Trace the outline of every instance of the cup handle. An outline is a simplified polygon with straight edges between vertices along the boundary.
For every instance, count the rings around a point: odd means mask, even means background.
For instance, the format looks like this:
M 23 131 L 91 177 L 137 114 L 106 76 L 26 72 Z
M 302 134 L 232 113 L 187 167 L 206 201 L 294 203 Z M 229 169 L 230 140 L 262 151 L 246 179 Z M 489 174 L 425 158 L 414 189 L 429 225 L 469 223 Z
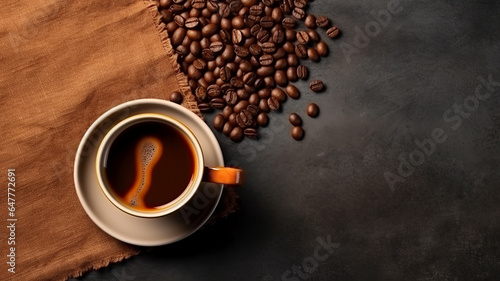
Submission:
M 242 185 L 244 178 L 244 172 L 242 169 L 227 167 L 205 167 L 204 172 L 203 181 L 215 183 L 219 184 L 236 185 Z

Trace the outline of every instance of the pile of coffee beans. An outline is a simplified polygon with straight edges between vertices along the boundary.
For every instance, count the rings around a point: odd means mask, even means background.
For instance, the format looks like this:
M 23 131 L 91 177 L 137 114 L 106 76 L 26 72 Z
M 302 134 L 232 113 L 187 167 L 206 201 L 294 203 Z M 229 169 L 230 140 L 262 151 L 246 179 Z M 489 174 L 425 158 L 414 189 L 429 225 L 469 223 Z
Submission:
M 300 90 L 288 83 L 308 79 L 309 75 L 308 68 L 300 62 L 307 59 L 316 62 L 328 53 L 328 47 L 316 30 L 319 26 L 328 37 L 333 38 L 339 35 L 339 29 L 331 25 L 330 20 L 325 16 L 316 16 L 306 12 L 309 0 L 160 0 L 156 3 L 165 23 L 172 44 L 178 56 L 178 61 L 182 70 L 188 77 L 189 84 L 202 112 L 209 112 L 215 109 L 223 110 L 213 119 L 213 127 L 236 142 L 245 138 L 258 138 L 258 128 L 267 125 L 269 121 L 268 112 L 279 110 L 287 98 L 296 99 L 300 98 Z M 292 114 L 289 119 L 293 126 L 292 137 L 298 141 L 304 137 L 301 118 L 296 114 Z M 323 81 L 315 80 L 310 83 L 310 91 L 321 92 L 325 87 Z M 310 104 L 307 109 L 307 114 L 312 117 L 317 117 L 319 110 L 318 105 Z M 303 21 L 306 30 L 296 31 L 297 21 Z M 176 95 L 169 98 L 176 102 L 183 100 Z

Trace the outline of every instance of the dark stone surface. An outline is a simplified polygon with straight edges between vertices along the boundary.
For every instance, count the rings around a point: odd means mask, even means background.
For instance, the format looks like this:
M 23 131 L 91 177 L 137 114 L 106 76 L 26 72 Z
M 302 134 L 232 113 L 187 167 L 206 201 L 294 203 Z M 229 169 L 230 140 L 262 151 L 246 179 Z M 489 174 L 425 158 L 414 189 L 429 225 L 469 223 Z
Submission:
M 369 12 L 387 10 L 389 1 L 313 1 L 309 12 L 328 15 L 342 31 L 341 39 L 327 40 L 331 53 L 319 63 L 307 62 L 312 78 L 323 79 L 327 87 L 325 92 L 316 95 L 308 90 L 308 81 L 295 83 L 302 92 L 302 99 L 286 101 L 282 113 L 272 114 L 271 125 L 260 131 L 262 137 L 260 141 L 248 140 L 236 145 L 217 132 L 227 162 L 245 167 L 248 175 L 246 185 L 240 188 L 241 210 L 228 219 L 206 228 L 178 243 L 153 249 L 122 263 L 86 275 L 78 280 L 260 280 L 441 280 L 497 280 L 500 276 L 500 172 L 500 83 L 490 87 L 491 93 L 475 104 L 475 90 L 481 83 L 478 77 L 500 81 L 500 2 L 491 0 L 477 1 L 436 1 L 428 0 L 400 1 L 400 12 L 392 15 L 387 25 L 368 42 L 356 42 L 357 27 L 363 30 L 375 20 Z M 297 111 L 304 120 L 305 138 L 300 142 L 292 140 L 287 115 Z M 399 181 L 391 188 L 384 176 L 389 172 L 399 176 L 400 156 L 408 160 L 410 153 L 415 164 L 411 170 L 405 167 Z M 435 148 L 427 142 L 429 156 L 417 151 L 416 142 L 432 139 L 433 131 L 444 134 Z M 321 257 L 313 258 L 320 238 L 336 243 L 331 253 L 321 249 Z M 313 120 L 306 115 L 306 105 L 312 101 L 320 105 L 321 114 Z M 304 265 L 312 272 L 308 274 L 294 273 L 294 265 Z M 453 112 L 453 106 L 465 104 L 463 117 Z M 340 47 L 349 48 L 352 53 L 344 55 Z M 479 94 L 487 95 L 484 86 Z

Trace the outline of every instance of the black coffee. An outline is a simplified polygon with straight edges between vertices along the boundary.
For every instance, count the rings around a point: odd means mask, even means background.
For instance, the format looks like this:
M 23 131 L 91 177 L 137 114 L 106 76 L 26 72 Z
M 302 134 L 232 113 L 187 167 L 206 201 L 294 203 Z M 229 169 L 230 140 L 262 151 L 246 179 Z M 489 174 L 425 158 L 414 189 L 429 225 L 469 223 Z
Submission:
M 193 179 L 196 167 L 196 155 L 193 145 L 183 133 L 171 125 L 160 121 L 143 121 L 127 128 L 117 136 L 109 148 L 104 165 L 104 179 L 113 195 L 124 204 L 138 210 L 145 211 L 152 211 L 160 209 L 183 193 Z

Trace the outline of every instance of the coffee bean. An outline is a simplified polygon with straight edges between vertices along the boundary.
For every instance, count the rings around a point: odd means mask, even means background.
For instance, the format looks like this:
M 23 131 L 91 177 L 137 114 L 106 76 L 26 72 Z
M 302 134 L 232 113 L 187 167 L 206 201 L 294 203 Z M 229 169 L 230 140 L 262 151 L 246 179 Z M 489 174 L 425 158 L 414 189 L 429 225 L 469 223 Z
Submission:
M 299 43 L 301 44 L 305 44 L 309 43 L 310 38 L 309 37 L 308 33 L 305 31 L 299 31 L 296 36 Z
M 297 74 L 298 78 L 304 80 L 308 78 L 308 70 L 306 66 L 304 65 L 299 65 L 297 68 Z
M 287 77 L 290 82 L 294 82 L 298 81 L 297 71 L 296 67 L 289 67 L 286 71 L 286 73 Z
M 293 85 L 288 85 L 285 90 L 288 96 L 293 99 L 298 99 L 300 96 L 300 90 L 299 92 L 298 88 Z
M 184 26 L 190 29 L 196 28 L 199 24 L 199 21 L 197 17 L 191 17 L 187 19 L 186 20 L 184 24 Z
M 321 39 L 318 33 L 314 30 L 311 29 L 307 31 L 308 35 L 309 35 L 310 41 L 315 42 L 319 42 Z
M 212 84 L 207 88 L 207 92 L 210 97 L 214 98 L 220 96 L 221 92 L 220 86 L 216 85 L 217 84 Z
M 259 68 L 258 68 L 256 72 L 257 75 L 261 77 L 265 77 L 269 76 L 275 71 L 273 67 L 269 66 L 263 66 Z
M 339 30 L 337 27 L 333 27 L 329 28 L 326 32 L 327 36 L 331 38 L 334 38 L 338 36 L 340 31 Z
M 229 82 L 232 76 L 231 69 L 227 67 L 222 67 L 220 70 L 220 74 L 219 74 L 221 79 L 225 82 Z
M 286 74 L 286 72 L 282 70 L 277 70 L 275 73 L 274 79 L 275 79 L 277 85 L 285 87 L 288 83 L 288 80 Z
M 302 121 L 301 117 L 297 114 L 295 113 L 291 113 L 288 119 L 290 123 L 294 126 L 302 126 Z
M 198 107 L 201 112 L 208 112 L 212 111 L 212 110 L 211 106 L 207 103 L 200 103 L 199 102 Z
M 226 105 L 228 106 L 225 106 L 222 112 L 223 117 L 226 119 L 230 118 L 229 117 L 233 112 L 233 107 L 230 105 Z
M 191 0 L 191 7 L 195 8 L 196 9 L 202 9 L 204 8 L 206 4 L 206 0 Z
M 235 118 L 237 126 L 242 128 L 246 128 L 247 126 L 244 120 L 242 119 L 245 118 L 245 117 L 240 114 L 236 114 L 236 120 Z
M 210 102 L 210 106 L 214 108 L 221 109 L 223 109 L 224 108 L 226 104 L 224 100 L 221 98 L 213 98 Z
M 316 46 L 316 50 L 320 56 L 324 57 L 328 55 L 329 49 L 327 45 L 324 41 L 320 41 Z
M 278 30 L 273 33 L 273 37 L 272 38 L 274 43 L 277 44 L 282 44 L 284 42 L 285 38 L 285 32 L 284 34 L 283 30 Z
M 180 45 L 184 38 L 186 34 L 186 29 L 182 27 L 178 27 L 180 28 L 177 28 L 171 37 L 171 43 L 175 46 Z
M 314 15 L 310 14 L 308 14 L 304 20 L 304 24 L 307 28 L 312 29 L 316 28 L 316 17 Z
M 266 30 L 262 29 L 257 33 L 256 37 L 258 41 L 262 43 L 267 42 L 270 37 L 269 32 Z
M 212 50 L 206 48 L 202 50 L 202 57 L 204 60 L 209 61 L 215 60 L 216 57 Z
M 246 109 L 252 116 L 256 116 L 259 112 L 259 107 L 254 104 L 249 104 Z
M 303 8 L 302 9 L 306 7 L 307 3 L 307 0 L 294 0 L 294 6 L 299 8 Z
M 281 103 L 285 102 L 287 96 L 283 90 L 279 88 L 275 88 L 271 90 L 271 96 L 275 98 Z
M 183 27 L 185 24 L 185 20 L 186 22 L 185 18 L 180 15 L 176 15 L 174 18 L 174 20 L 177 24 L 178 26 Z
M 264 66 L 268 66 L 273 64 L 274 60 L 272 56 L 268 54 L 264 54 L 266 55 L 261 56 L 259 59 L 260 64 Z
M 285 17 L 282 21 L 282 26 L 287 29 L 291 29 L 295 27 L 296 23 L 296 22 L 293 18 L 287 17 Z
M 328 18 L 325 16 L 319 16 L 316 20 L 316 25 L 317 23 L 318 27 L 324 28 L 328 27 L 330 23 Z
M 261 18 L 260 22 L 260 26 L 263 28 L 271 28 L 274 24 L 274 20 L 269 16 L 265 16 Z
M 230 11 L 234 13 L 238 13 L 239 11 L 240 9 L 241 11 L 242 5 L 241 1 L 237 0 L 234 1 L 232 1 L 229 5 Z
M 169 9 L 170 12 L 175 15 L 179 14 L 183 12 L 185 8 L 183 5 L 178 4 L 174 4 L 170 6 Z
M 287 14 L 291 14 L 292 10 L 291 6 L 290 5 L 290 4 L 285 2 L 285 3 L 280 4 L 280 7 L 283 12 L 283 13 Z
M 302 44 L 298 44 L 295 49 L 295 53 L 299 58 L 303 59 L 307 59 L 307 48 L 306 46 Z
M 263 7 L 262 7 L 258 5 L 255 5 L 251 6 L 249 11 L 250 15 L 259 16 L 263 13 L 264 10 Z
M 232 40 L 233 44 L 240 44 L 243 40 L 243 36 L 241 31 L 237 29 L 233 29 L 232 34 Z
M 247 137 L 252 138 L 258 138 L 258 131 L 254 128 L 246 128 L 244 131 L 244 135 Z
M 271 97 L 267 99 L 267 103 L 269 108 L 270 109 L 274 111 L 279 109 L 280 108 L 280 104 L 278 100 L 274 97 Z
M 296 7 L 295 7 L 292 12 L 292 14 L 295 18 L 299 20 L 303 20 L 305 16 L 306 13 L 305 12 L 303 9 Z
M 229 123 L 231 122 L 226 122 L 223 127 L 222 132 L 225 136 L 229 136 L 233 128 L 233 126 Z
M 183 98 L 182 94 L 178 91 L 175 91 L 171 93 L 169 97 L 169 100 L 175 103 L 180 104 L 182 103 L 183 99 Z
M 251 126 L 254 120 L 252 114 L 246 109 L 245 109 L 241 111 L 239 115 L 240 115 L 241 120 L 244 122 L 245 126 L 246 127 L 247 127 Z
M 238 102 L 233 108 L 234 112 L 237 114 L 238 114 L 243 110 L 247 108 L 249 104 L 248 101 L 244 100 L 242 100 Z
M 259 126 L 266 126 L 268 124 L 269 120 L 268 115 L 266 113 L 262 112 L 257 116 L 257 122 Z
M 307 107 L 307 113 L 310 117 L 314 118 L 318 116 L 319 112 L 319 108 L 317 104 L 313 103 L 310 103 Z
M 320 92 L 324 90 L 324 83 L 320 80 L 313 80 L 310 84 L 310 89 L 315 92 Z
M 206 25 L 202 28 L 201 32 L 204 37 L 209 37 L 216 33 L 218 29 L 218 28 L 215 24 L 211 23 Z
M 304 136 L 304 131 L 302 127 L 300 126 L 294 126 L 291 133 L 292 137 L 296 140 L 302 140 Z
M 222 114 L 218 114 L 214 117 L 213 122 L 213 127 L 218 131 L 222 131 L 223 127 L 225 123 L 225 120 Z
M 320 57 L 317 51 L 315 50 L 317 49 L 312 48 L 308 48 L 307 51 L 308 56 L 310 60 L 315 62 L 319 61 Z
M 230 135 L 230 139 L 235 142 L 238 142 L 242 140 L 243 136 L 243 129 L 240 127 L 234 127 L 231 132 Z
M 236 46 L 234 50 L 235 54 L 241 58 L 244 58 L 248 56 L 249 54 L 249 49 L 244 47 L 238 46 Z
M 270 42 L 264 42 L 261 47 L 263 52 L 268 53 L 266 54 L 271 54 L 275 52 L 276 50 L 276 45 L 274 43 Z
M 273 0 L 262 0 L 262 3 L 267 6 L 271 6 L 273 5 L 275 1 Z
M 196 59 L 193 63 L 193 65 L 196 69 L 200 70 L 200 71 L 205 69 L 206 65 L 206 62 L 204 60 L 200 59 Z

